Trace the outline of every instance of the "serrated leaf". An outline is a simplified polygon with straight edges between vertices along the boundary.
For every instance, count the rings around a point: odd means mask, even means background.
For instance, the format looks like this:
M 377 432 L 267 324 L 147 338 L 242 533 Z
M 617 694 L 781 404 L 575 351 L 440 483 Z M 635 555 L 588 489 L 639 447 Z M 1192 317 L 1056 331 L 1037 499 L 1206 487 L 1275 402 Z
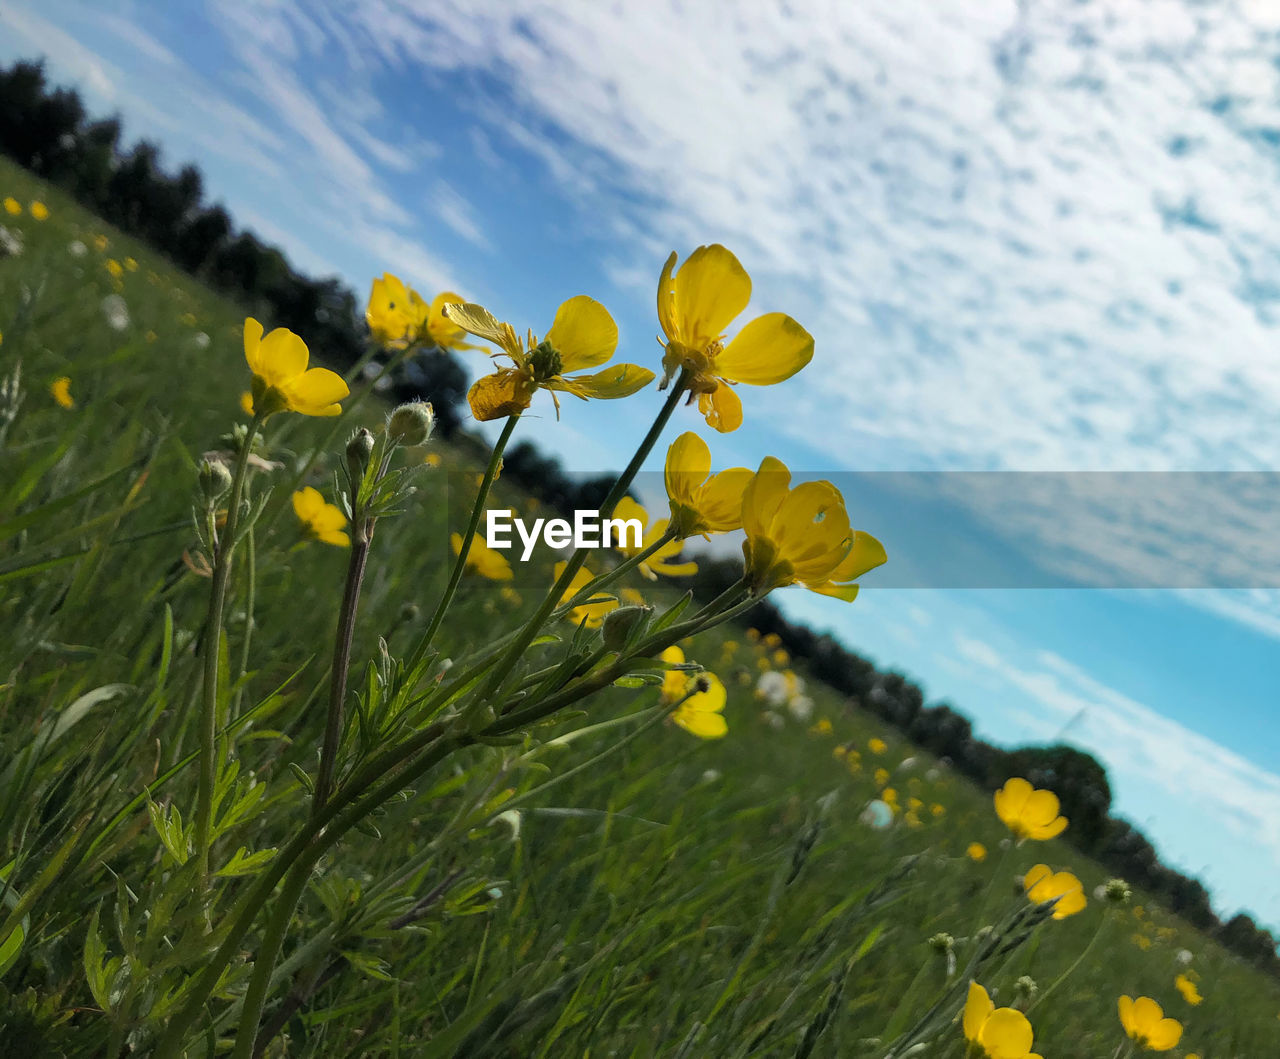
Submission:
M 271 860 L 277 852 L 277 848 L 270 848 L 251 853 L 242 845 L 227 863 L 214 873 L 219 877 L 236 877 L 254 874 Z

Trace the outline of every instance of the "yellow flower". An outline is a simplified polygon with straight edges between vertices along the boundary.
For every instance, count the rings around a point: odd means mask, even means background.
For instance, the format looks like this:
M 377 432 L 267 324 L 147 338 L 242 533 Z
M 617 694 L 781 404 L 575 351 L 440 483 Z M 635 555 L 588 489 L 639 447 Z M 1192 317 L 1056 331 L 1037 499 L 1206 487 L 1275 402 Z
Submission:
M 616 545 L 616 550 L 626 557 L 634 556 L 654 545 L 667 531 L 669 520 L 663 519 L 657 521 L 650 527 L 648 513 L 644 507 L 628 496 L 624 496 L 616 505 L 610 518 L 622 520 L 638 520 L 642 527 L 642 539 L 639 547 L 635 547 L 633 534 L 623 533 L 621 542 Z M 674 577 L 690 576 L 697 573 L 697 562 L 668 562 L 681 552 L 683 546 L 679 540 L 672 540 L 661 546 L 639 565 L 638 570 L 648 580 L 656 580 L 659 575 Z
M 109 243 L 108 237 L 104 234 L 95 235 L 93 242 L 96 249 L 100 252 L 105 251 Z
M 343 529 L 347 523 L 346 515 L 336 506 L 326 502 L 319 490 L 308 486 L 292 495 L 293 509 L 308 536 L 322 542 L 346 548 L 350 543 L 348 535 Z
M 1195 983 L 1186 974 L 1179 974 L 1175 979 L 1175 987 L 1187 1003 L 1192 1006 L 1199 1006 L 1203 1001 L 1203 997 Z
M 75 402 L 70 392 L 71 379 L 64 376 L 56 379 L 50 384 L 49 391 L 57 404 L 66 410 L 75 407 Z
M 1081 881 L 1071 872 L 1053 872 L 1046 864 L 1036 864 L 1024 876 L 1023 885 L 1029 899 L 1038 904 L 1056 900 L 1052 915 L 1055 920 L 1064 919 L 1084 909 L 1087 904 Z
M 41 201 L 35 200 L 30 203 L 29 207 L 29 211 L 32 218 L 38 221 L 44 221 L 49 217 L 50 212 L 47 206 Z
M 1034 788 L 1026 779 L 1012 777 L 994 796 L 994 806 L 997 814 L 1006 827 L 1020 840 L 1030 839 L 1040 841 L 1051 839 L 1062 833 L 1068 822 L 1066 818 L 1059 815 L 1059 800 L 1053 792 Z
M 617 364 L 593 374 L 569 374 L 605 364 L 613 356 L 617 345 L 617 326 L 604 305 L 582 294 L 562 302 L 544 339 L 540 341 L 530 330 L 523 344 L 511 324 L 499 321 L 487 310 L 477 304 L 451 304 L 444 308 L 445 317 L 466 332 L 497 345 L 501 352 L 491 356 L 509 358 L 513 365 L 478 379 L 467 397 L 476 420 L 488 421 L 519 413 L 528 407 L 538 388 L 550 389 L 559 415 L 558 390 L 581 398 L 616 399 L 632 395 L 655 378 L 650 370 L 633 364 Z
M 13 216 L 19 216 L 22 212 L 22 206 L 14 197 L 10 196 L 3 199 L 3 206 L 6 212 Z
M 1135 1000 L 1126 995 L 1120 997 L 1118 1003 L 1119 1018 L 1127 1036 L 1141 1048 L 1148 1051 L 1168 1051 L 1175 1047 L 1181 1038 L 1183 1027 L 1177 1020 L 1164 1017 L 1163 1010 L 1156 1001 L 1148 997 L 1140 997 Z
M 253 416 L 255 412 L 255 408 L 252 394 L 247 391 L 241 393 L 239 401 L 239 405 L 244 413 L 249 416 Z
M 868 741 L 868 747 L 871 752 L 878 755 L 883 755 L 887 750 L 887 745 L 885 741 L 877 737 L 874 737 Z
M 197 324 L 197 318 L 195 314 L 189 311 L 180 314 L 179 321 L 186 326 L 193 327 Z
M 754 592 L 761 594 L 773 588 L 799 583 L 813 591 L 851 602 L 859 592 L 854 579 L 884 563 L 887 558 L 882 544 L 867 533 L 852 531 L 840 491 L 828 481 L 807 482 L 790 489 L 790 471 L 777 459 L 767 456 L 743 494 L 742 515 L 746 539 L 743 545 L 745 564 L 744 579 Z
M 983 844 L 975 842 L 969 845 L 966 850 L 966 855 L 973 861 L 977 863 L 983 862 L 987 856 L 987 849 Z
M 675 526 L 678 539 L 731 531 L 742 526 L 742 496 L 754 476 L 749 469 L 741 467 L 731 468 L 712 475 L 710 451 L 705 441 L 691 431 L 678 436 L 668 449 L 664 470 L 664 477 L 671 510 L 671 524 Z M 747 634 L 758 639 L 759 633 L 753 629 Z
M 463 330 L 443 315 L 444 305 L 463 303 L 464 299 L 451 292 L 442 292 L 428 305 L 417 291 L 407 286 L 396 276 L 388 272 L 373 281 L 366 311 L 366 320 L 375 339 L 387 348 L 404 348 L 411 344 L 422 342 L 448 349 L 476 349 L 480 348 L 465 341 Z
M 442 458 L 438 452 L 429 452 L 424 456 L 423 463 L 434 469 L 440 467 L 442 463 Z
M 335 416 L 341 413 L 340 401 L 349 395 L 349 389 L 342 377 L 325 368 L 308 368 L 309 352 L 304 341 L 290 330 L 279 327 L 263 338 L 263 325 L 251 317 L 246 319 L 244 327 L 244 345 L 246 360 L 253 374 L 252 401 L 260 414 L 269 415 L 279 411 L 290 410 L 313 416 Z
M 698 395 L 700 409 L 709 425 L 722 433 L 736 430 L 742 422 L 741 401 L 731 388 L 733 384 L 772 385 L 791 377 L 813 359 L 814 338 L 785 313 L 768 313 L 747 323 L 726 346 L 723 332 L 746 307 L 751 295 L 751 279 L 736 257 L 722 245 L 699 246 L 673 275 L 677 254 L 673 251 L 664 265 L 657 290 L 657 312 L 666 340 L 663 360 L 664 388 L 681 369 L 688 369 L 690 393 Z
M 1150 949 L 1152 943 L 1150 939 L 1144 935 L 1136 933 L 1132 936 L 1132 940 L 1141 950 L 1146 951 Z
M 830 720 L 826 718 L 820 718 L 810 729 L 811 733 L 817 735 L 831 735 L 833 732 L 833 726 Z
M 603 597 L 595 601 L 575 607 L 568 613 L 568 619 L 578 625 L 585 623 L 588 628 L 596 628 L 602 624 L 607 614 L 619 606 L 617 599 L 612 597 Z M 585 566 L 578 570 L 559 602 L 563 604 L 580 592 L 594 577 Z M 554 566 L 554 578 L 558 581 L 568 563 L 561 561 Z
M 886 787 L 881 793 L 880 798 L 892 808 L 897 809 L 899 804 L 899 798 L 897 790 L 891 787 Z
M 890 774 L 888 770 L 882 767 L 878 767 L 873 774 L 873 780 L 878 787 L 882 787 L 886 785 L 890 778 Z
M 509 581 L 513 579 L 513 572 L 509 562 L 501 553 L 488 547 L 477 535 L 473 539 L 469 549 L 465 566 L 467 570 L 474 572 L 491 581 Z M 453 552 L 455 556 L 461 553 L 462 535 L 453 532 L 450 539 Z
M 105 267 L 114 280 L 121 280 L 124 270 L 123 266 L 115 259 L 108 259 L 105 264 Z
M 727 692 L 722 682 L 712 673 L 693 674 L 686 670 L 669 669 L 664 675 L 661 693 L 663 701 L 669 704 L 680 701 L 700 678 L 709 684 L 707 691 L 696 691 L 672 712 L 672 721 L 698 738 L 711 739 L 724 737 L 728 729 L 723 713 L 727 700 Z M 684 652 L 674 645 L 661 652 L 661 660 L 674 666 L 685 662 Z
M 136 272 L 139 266 L 136 260 L 131 257 L 126 257 L 123 262 L 124 267 L 127 271 Z
M 976 1046 L 987 1059 L 1041 1059 L 1031 1050 L 1033 1043 L 1033 1029 L 1027 1017 L 1020 1011 L 1007 1007 L 997 1009 L 984 987 L 971 981 L 962 1021 L 963 1034 L 970 1044 Z

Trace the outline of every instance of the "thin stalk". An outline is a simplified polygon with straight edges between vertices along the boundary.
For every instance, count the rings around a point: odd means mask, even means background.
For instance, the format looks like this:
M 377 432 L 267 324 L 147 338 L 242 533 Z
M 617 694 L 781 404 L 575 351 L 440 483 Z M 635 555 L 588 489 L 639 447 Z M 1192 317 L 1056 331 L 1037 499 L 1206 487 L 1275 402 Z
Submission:
M 535 613 L 487 677 L 476 698 L 482 700 L 492 695 L 498 688 L 560 602 L 577 573 L 586 561 L 588 549 L 578 548 L 572 554 L 560 576 Z M 601 519 L 609 517 L 617 503 L 626 493 L 636 475 L 655 445 L 686 389 L 689 373 L 686 368 L 681 374 L 625 470 L 617 479 L 599 509 Z
M 200 753 L 195 830 L 197 875 L 201 892 L 207 892 L 214 795 L 217 775 L 223 755 L 219 742 L 217 708 L 220 640 L 240 507 L 252 443 L 263 417 L 259 414 L 254 416 L 237 457 L 222 541 L 214 542 L 215 558 L 209 605 L 202 645 L 204 655 L 200 729 Z
M 453 599 L 466 566 L 466 562 L 505 449 L 521 416 L 517 413 L 508 417 L 493 449 L 474 505 L 466 532 L 463 536 L 459 553 L 454 562 L 449 581 L 438 603 L 426 630 L 413 651 L 406 668 L 412 671 L 423 658 L 440 626 Z
M 1029 1015 L 1032 1010 L 1045 1000 L 1068 978 L 1075 972 L 1093 950 L 1111 922 L 1111 916 L 1104 911 L 1104 916 L 1092 938 L 1073 963 L 1044 990 L 1026 1009 L 1025 1013 Z
M 230 710 L 231 720 L 238 716 L 244 693 L 243 679 L 248 667 L 251 645 L 255 621 L 256 575 L 256 558 L 255 527 L 251 526 L 246 534 L 245 543 L 245 568 L 246 572 L 245 601 L 245 626 L 236 678 L 237 686 Z

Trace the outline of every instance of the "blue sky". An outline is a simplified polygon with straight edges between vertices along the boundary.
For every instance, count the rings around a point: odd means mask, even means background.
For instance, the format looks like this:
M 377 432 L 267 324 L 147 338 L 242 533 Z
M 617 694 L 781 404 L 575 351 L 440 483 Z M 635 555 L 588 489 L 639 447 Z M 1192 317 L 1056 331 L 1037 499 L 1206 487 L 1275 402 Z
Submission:
M 858 4 L 557 4 L 527 0 L 406 0 L 127 3 L 0 2 L 0 60 L 46 53 L 55 80 L 78 83 L 94 111 L 120 111 L 128 135 L 155 138 L 171 163 L 198 162 L 211 195 L 310 272 L 340 274 L 359 290 L 388 268 L 427 292 L 450 287 L 519 325 L 544 331 L 564 297 L 588 292 L 614 311 L 627 360 L 655 362 L 654 283 L 667 252 L 721 240 L 754 276 L 753 311 L 787 310 L 816 335 L 815 361 L 785 386 L 741 392 L 748 426 L 711 444 L 719 465 L 754 464 L 768 452 L 805 471 L 1249 471 L 1276 468 L 1280 437 L 1280 232 L 1273 223 L 1280 184 L 1280 8 L 1269 2 L 1108 4 L 874 0 Z M 796 594 L 785 605 L 972 715 L 982 735 L 1000 743 L 1068 737 L 1108 763 L 1120 810 L 1150 832 L 1167 860 L 1209 881 L 1222 911 L 1245 907 L 1280 925 L 1279 593 L 1270 588 L 1130 590 L 1047 590 L 876 588 L 874 574 L 854 607 Z M 652 413 L 653 395 L 612 405 L 572 405 L 529 424 L 529 435 L 580 471 L 619 467 Z M 1086 563 L 1145 564 L 1151 522 L 1177 530 L 1169 510 L 1103 506 L 1070 537 Z M 999 508 L 1020 540 L 1060 548 L 1068 534 L 1051 503 Z M 1227 533 L 1160 557 L 1168 562 L 1249 554 Z

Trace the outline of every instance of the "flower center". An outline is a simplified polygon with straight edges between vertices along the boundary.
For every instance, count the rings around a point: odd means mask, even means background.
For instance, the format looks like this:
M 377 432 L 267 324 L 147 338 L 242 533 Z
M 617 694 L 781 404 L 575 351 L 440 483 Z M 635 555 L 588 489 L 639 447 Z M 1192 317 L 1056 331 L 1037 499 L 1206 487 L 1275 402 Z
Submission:
M 544 340 L 533 349 L 529 356 L 529 363 L 533 372 L 534 381 L 541 382 L 559 375 L 562 371 L 563 363 L 561 354 L 548 342 Z

